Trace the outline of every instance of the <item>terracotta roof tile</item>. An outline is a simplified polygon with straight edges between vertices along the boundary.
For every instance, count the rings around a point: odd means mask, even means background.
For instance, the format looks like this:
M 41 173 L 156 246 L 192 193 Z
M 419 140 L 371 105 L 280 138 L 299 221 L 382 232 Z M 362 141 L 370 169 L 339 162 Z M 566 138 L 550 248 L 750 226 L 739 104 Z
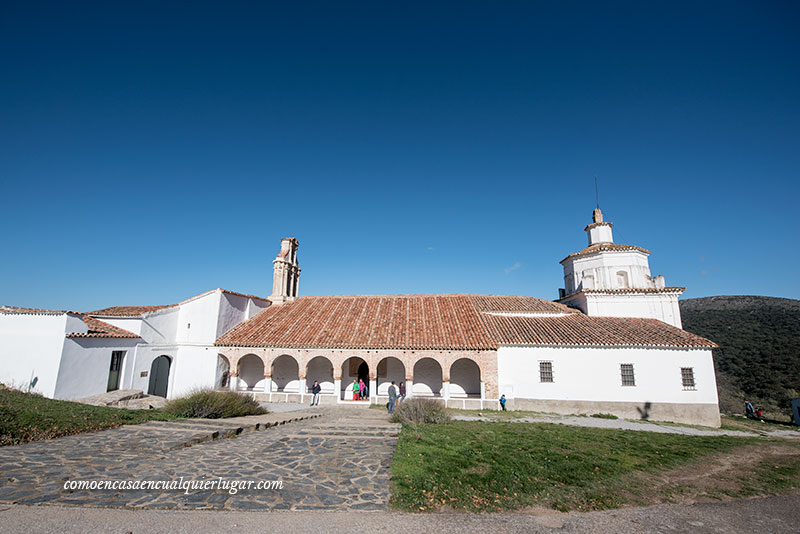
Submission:
M 656 320 L 642 319 L 588 317 L 561 304 L 529 297 L 474 295 L 377 295 L 373 296 L 341 296 L 303 297 L 292 303 L 269 307 L 247 321 L 240 324 L 217 340 L 216 345 L 225 346 L 300 348 L 445 349 L 492 350 L 501 344 L 664 346 L 691 347 L 714 347 L 712 342 Z M 508 316 L 494 313 L 517 314 Z
M 81 319 L 88 327 L 88 333 L 70 333 L 65 337 L 72 338 L 139 338 L 139 336 L 131 332 L 115 326 L 87 315 L 82 315 Z
M 493 338 L 500 344 L 567 345 L 592 346 L 660 346 L 698 348 L 713 348 L 717 345 L 706 339 L 654 319 L 607 317 L 589 317 L 581 313 L 558 317 L 533 317 L 484 315 L 483 319 Z
M 115 306 L 89 312 L 88 313 L 89 315 L 102 316 L 120 316 L 129 317 L 138 316 L 147 313 L 175 306 L 176 305 L 153 305 L 149 306 Z
M 633 245 L 628 245 L 609 243 L 601 243 L 599 244 L 592 245 L 580 251 L 569 254 L 568 256 L 561 260 L 560 264 L 571 258 L 605 251 L 616 251 L 620 252 L 629 251 L 638 251 L 650 255 L 650 251 L 641 247 Z

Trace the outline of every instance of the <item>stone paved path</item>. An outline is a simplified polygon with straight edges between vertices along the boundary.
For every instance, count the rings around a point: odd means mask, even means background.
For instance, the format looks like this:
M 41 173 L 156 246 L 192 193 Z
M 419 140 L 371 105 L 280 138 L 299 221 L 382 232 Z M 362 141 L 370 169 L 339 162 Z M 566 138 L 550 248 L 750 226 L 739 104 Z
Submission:
M 187 509 L 276 510 L 388 510 L 390 468 L 400 426 L 389 423 L 385 414 L 378 410 L 336 407 L 258 417 L 276 421 L 322 414 L 318 417 L 242 434 L 230 439 L 201 442 L 187 448 L 180 445 L 188 438 L 208 435 L 208 428 L 227 423 L 232 427 L 253 422 L 253 418 L 211 421 L 156 422 L 10 447 L 0 447 L 0 503 L 36 504 L 41 503 L 85 506 Z M 187 480 L 211 479 L 283 481 L 283 489 L 228 491 L 219 489 L 184 492 L 179 490 L 64 490 L 65 480 L 177 480 L 181 477 Z

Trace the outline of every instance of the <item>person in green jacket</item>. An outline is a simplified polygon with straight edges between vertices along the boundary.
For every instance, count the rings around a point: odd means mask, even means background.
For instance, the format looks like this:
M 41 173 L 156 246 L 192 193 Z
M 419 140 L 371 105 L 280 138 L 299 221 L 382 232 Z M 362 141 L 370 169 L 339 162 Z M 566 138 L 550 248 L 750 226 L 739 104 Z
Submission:
M 351 387 L 353 394 L 353 400 L 356 401 L 359 399 L 359 394 L 360 388 L 359 390 L 359 385 L 355 379 L 354 379 L 352 384 Z

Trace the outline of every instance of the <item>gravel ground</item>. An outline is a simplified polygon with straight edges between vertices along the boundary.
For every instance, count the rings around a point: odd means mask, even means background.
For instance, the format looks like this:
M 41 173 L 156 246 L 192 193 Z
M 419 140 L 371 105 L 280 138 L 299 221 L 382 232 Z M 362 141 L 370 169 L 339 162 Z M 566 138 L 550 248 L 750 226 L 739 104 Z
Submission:
M 761 532 L 774 534 L 795 533 L 800 522 L 800 495 L 687 505 L 664 505 L 586 513 L 568 513 L 454 514 L 450 513 L 414 514 L 391 512 L 248 512 L 98 509 L 13 505 L 0 507 L 0 530 L 5 533 L 42 534 L 95 532 L 102 533 L 179 533 L 244 531 L 261 532 L 332 532 L 341 533 L 389 532 L 440 533 L 450 531 L 481 534 L 503 532 L 545 533 L 551 532 L 624 534 L 644 532 L 651 533 L 720 533 L 731 534 Z

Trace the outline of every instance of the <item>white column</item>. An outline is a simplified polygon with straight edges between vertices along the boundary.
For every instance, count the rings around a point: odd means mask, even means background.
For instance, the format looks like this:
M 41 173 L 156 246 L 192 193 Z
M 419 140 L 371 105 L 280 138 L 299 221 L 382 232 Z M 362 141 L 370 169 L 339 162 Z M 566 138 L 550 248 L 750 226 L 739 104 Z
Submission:
M 447 406 L 450 396 L 450 383 L 449 381 L 445 381 L 442 385 L 442 397 L 444 398 L 445 402 L 445 406 Z
M 334 392 L 336 396 L 337 402 L 342 399 L 341 398 L 341 379 L 334 379 Z
M 270 394 L 272 389 L 272 383 L 271 376 L 266 376 L 264 382 L 264 391 L 266 394 Z
M 230 375 L 229 382 L 230 390 L 233 391 L 237 391 L 238 389 L 238 375 Z
M 480 408 L 484 410 L 485 390 L 485 383 L 481 379 L 480 384 Z
M 413 396 L 412 392 L 413 386 L 413 380 L 407 380 L 405 381 L 406 385 L 406 396 L 407 398 L 411 398 Z
M 377 379 L 370 379 L 369 382 L 369 389 L 370 403 L 373 404 L 376 402 L 372 399 L 376 399 L 378 389 L 377 386 Z

